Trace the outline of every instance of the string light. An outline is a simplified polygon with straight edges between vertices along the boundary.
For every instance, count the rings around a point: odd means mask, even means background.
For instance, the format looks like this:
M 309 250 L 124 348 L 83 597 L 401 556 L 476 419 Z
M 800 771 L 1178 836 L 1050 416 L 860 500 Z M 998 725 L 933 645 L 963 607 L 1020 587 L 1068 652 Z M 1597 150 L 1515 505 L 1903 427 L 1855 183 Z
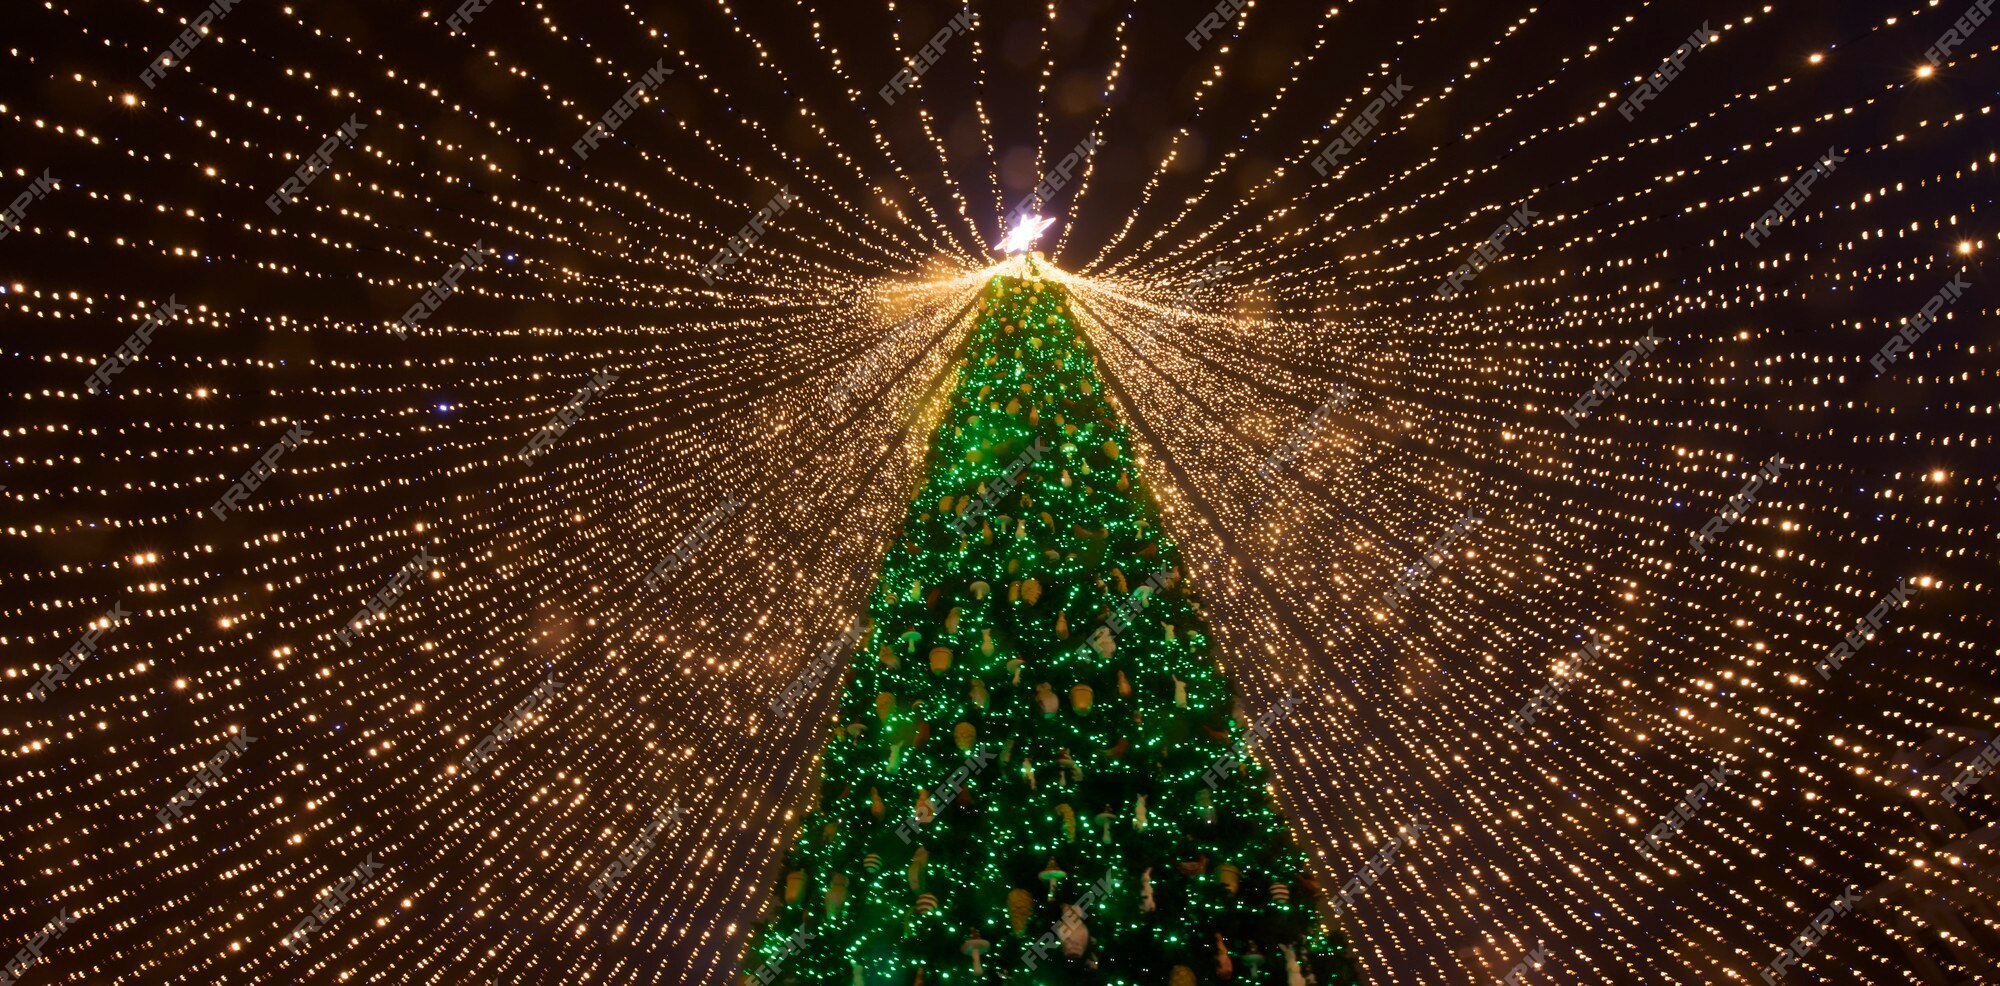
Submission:
M 991 261 L 1008 211 L 1038 180 L 1003 166 L 1032 130 L 1038 172 L 1085 133 L 1104 135 L 1057 218 L 1043 276 L 1063 290 L 1180 558 L 1241 712 L 1308 695 L 1257 748 L 1276 803 L 1323 888 L 1392 861 L 1330 926 L 1371 982 L 1491 982 L 1545 948 L 1545 982 L 1747 982 L 1850 886 L 1867 901 L 1798 962 L 1798 976 L 1898 983 L 1923 964 L 1968 980 L 1996 934 L 1995 780 L 1944 796 L 2000 730 L 1994 592 L 1992 298 L 1969 290 L 1879 379 L 1866 362 L 1957 272 L 1982 285 L 1993 169 L 1991 74 L 2000 34 L 1973 33 L 1932 65 L 1916 60 L 1963 12 L 1951 3 L 1732 12 L 1674 86 L 1628 122 L 1618 103 L 1696 24 L 1670 4 L 1342 8 L 1257 0 L 1197 54 L 1165 6 L 973 5 L 973 25 L 906 104 L 874 92 L 956 6 L 636 5 L 491 4 L 454 35 L 445 9 L 364 14 L 282 3 L 221 18 L 151 89 L 137 78 L 193 17 L 146 3 L 110 12 L 59 1 L 22 7 L 4 61 L 35 97 L 0 96 L 5 201 L 52 175 L 0 244 L 8 420 L 0 425 L 0 530 L 10 550 L 0 628 L 9 929 L 55 935 L 28 975 L 44 982 L 718 982 L 736 973 L 820 778 L 846 665 L 783 716 L 769 704 L 863 613 L 919 486 L 982 289 L 1024 261 Z M 1524 201 L 1541 213 L 1460 298 L 1439 300 L 1435 286 Z M 1847 160 L 1759 247 L 1741 233 L 1830 144 Z M 1797 464 L 1698 559 L 1686 541 L 1777 454 Z M 368 126 L 281 216 L 262 201 L 350 115 Z M 676 70 L 586 162 L 570 144 L 659 59 Z M 1413 90 L 1324 178 L 1308 162 L 1397 77 Z M 713 287 L 697 271 L 783 187 L 800 197 Z M 395 320 L 476 242 L 495 253 L 404 341 Z M 189 305 L 102 394 L 84 382 L 170 296 Z M 206 508 L 294 425 L 311 433 L 226 520 Z M 1578 426 L 1561 415 L 1648 331 L 1664 341 Z M 1638 840 L 1718 766 L 1738 772 L 1647 860 Z M 118 602 L 132 612 L 40 702 L 29 691 Z M 286 937 L 370 857 L 384 865 L 291 956 Z M 598 374 L 616 375 L 531 464 L 515 453 Z M 430 559 L 350 642 L 338 631 L 415 557 Z M 1868 639 L 1830 678 L 1817 665 L 1858 625 Z M 1554 681 L 1563 685 L 1521 734 L 1506 723 Z M 1407 601 L 1380 602 L 1414 564 L 1427 573 Z M 167 827 L 154 820 L 193 780 L 202 790 Z M 1904 579 L 1909 606 L 1864 619 Z M 1439 535 L 1476 511 L 1483 521 L 1435 553 Z

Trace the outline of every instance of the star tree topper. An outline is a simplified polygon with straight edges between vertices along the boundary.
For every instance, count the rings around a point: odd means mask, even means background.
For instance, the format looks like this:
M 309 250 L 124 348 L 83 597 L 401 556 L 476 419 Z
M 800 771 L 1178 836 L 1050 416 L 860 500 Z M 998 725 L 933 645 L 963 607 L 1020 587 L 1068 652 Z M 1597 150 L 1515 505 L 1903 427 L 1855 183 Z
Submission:
M 1030 214 L 1025 214 L 1018 217 L 1015 223 L 998 245 L 998 249 L 1005 255 L 1011 255 L 1029 252 L 1035 242 L 1054 222 L 1053 217 L 1042 217 Z

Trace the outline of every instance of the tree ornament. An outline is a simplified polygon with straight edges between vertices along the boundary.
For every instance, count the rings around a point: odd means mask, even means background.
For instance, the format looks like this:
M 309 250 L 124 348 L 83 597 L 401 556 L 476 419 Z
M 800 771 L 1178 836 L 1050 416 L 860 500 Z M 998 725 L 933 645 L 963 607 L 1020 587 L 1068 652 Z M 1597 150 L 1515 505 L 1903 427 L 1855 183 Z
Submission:
M 1120 669 L 1117 673 L 1117 691 L 1120 697 L 1125 698 L 1130 698 L 1133 693 L 1133 687 L 1124 670 Z
M 796 904 L 800 898 L 806 874 L 803 870 L 793 869 L 788 872 L 784 881 L 783 898 L 786 904 Z
M 1108 806 L 1093 817 L 1100 823 L 1101 843 L 1108 845 L 1111 841 L 1111 826 L 1116 817 Z
M 1067 640 L 1070 634 L 1069 627 L 1065 612 L 1059 612 L 1055 624 L 1055 630 L 1056 634 L 1059 639 Z
M 1232 864 L 1223 864 L 1217 871 L 1218 882 L 1224 887 L 1231 896 L 1236 896 L 1240 887 L 1240 872 L 1237 867 Z
M 1066 788 L 1080 783 L 1081 777 L 1081 771 L 1076 764 L 1069 750 L 1065 748 L 1059 751 L 1057 762 L 1057 785 Z
M 962 607 L 955 606 L 950 609 L 944 622 L 944 626 L 945 632 L 954 634 L 957 632 L 961 617 Z
M 927 825 L 936 817 L 936 811 L 927 791 L 920 788 L 912 814 L 918 823 Z
M 1075 810 L 1070 804 L 1063 803 L 1056 806 L 1056 811 L 1063 824 L 1066 840 L 1072 843 L 1076 841 L 1077 833 L 1077 820 Z
M 868 873 L 872 874 L 879 871 L 882 861 L 881 856 L 877 853 L 871 852 L 864 857 L 863 862 L 864 870 Z
M 983 681 L 976 678 L 971 681 L 969 692 L 969 699 L 973 705 L 983 710 L 988 707 L 989 699 L 988 692 Z
M 1055 858 L 1051 855 L 1043 871 L 1038 874 L 1038 878 L 1047 882 L 1049 886 L 1049 896 L 1053 898 L 1057 886 L 1068 874 L 1060 868 Z
M 929 665 L 932 673 L 941 673 L 950 668 L 952 661 L 952 652 L 950 648 L 942 646 L 933 648 L 929 653 Z
M 960 751 L 970 751 L 976 739 L 976 728 L 968 722 L 961 721 L 954 728 L 954 742 Z
M 914 905 L 915 912 L 920 915 L 929 913 L 938 906 L 938 899 L 934 894 L 926 892 L 920 894 L 915 898 Z
M 991 657 L 995 654 L 996 646 L 992 636 L 992 630 L 989 628 L 981 630 L 981 655 L 987 657 Z
M 1306 986 L 1306 980 L 1302 972 L 1295 948 L 1289 944 L 1279 946 L 1285 958 L 1286 978 L 1286 986 Z
M 1291 892 L 1288 886 L 1282 882 L 1273 882 L 1269 889 L 1269 895 L 1272 901 L 1282 904 L 1290 902 Z
M 1135 830 L 1144 830 L 1148 825 L 1146 806 L 1146 796 L 1142 794 L 1137 796 L 1135 804 L 1135 812 L 1133 826 Z
M 878 788 L 872 786 L 869 793 L 870 801 L 870 813 L 875 819 L 880 820 L 886 816 L 886 807 Z
M 911 863 L 907 871 L 907 875 L 910 887 L 914 891 L 922 889 L 922 875 L 930 856 L 927 847 L 919 846 L 913 853 Z
M 833 917 L 838 915 L 846 899 L 849 880 L 845 873 L 836 873 L 831 876 L 825 896 L 825 909 L 828 917 Z
M 876 709 L 879 719 L 885 722 L 891 717 L 896 705 L 896 697 L 891 693 L 884 691 L 879 693 L 876 698 Z
M 1024 933 L 1032 914 L 1033 906 L 1032 896 L 1028 890 L 1021 888 L 1012 888 L 1008 895 L 1008 907 L 1013 934 L 1020 935 Z
M 1151 877 L 1152 868 L 1148 867 L 1142 872 L 1140 882 L 1140 909 L 1142 913 L 1153 913 L 1157 908 Z
M 1090 938 L 1083 911 L 1073 904 L 1063 906 L 1061 922 L 1057 925 L 1057 934 L 1062 943 L 1062 949 L 1065 956 L 1072 958 L 1080 957 L 1088 945 Z
M 1079 684 L 1072 687 L 1070 694 L 1072 708 L 1079 716 L 1087 716 L 1092 706 L 1093 698 L 1093 692 L 1089 685 Z
M 1059 701 L 1053 693 L 1051 684 L 1047 682 L 1040 682 L 1035 687 L 1035 700 L 1043 716 L 1053 716 L 1057 714 L 1059 707 Z
M 899 665 L 899 659 L 890 645 L 885 644 L 879 649 L 878 657 L 880 664 L 887 669 L 896 669 Z
M 1020 595 L 1022 600 L 1032 606 L 1038 604 L 1043 592 L 1043 587 L 1039 580 L 1034 578 L 1024 579 L 1020 584 Z
M 982 937 L 976 929 L 966 940 L 960 949 L 962 953 L 971 957 L 971 972 L 973 976 L 978 977 L 983 975 L 981 960 L 982 954 L 990 948 L 991 943 Z
M 1184 965 L 1177 965 L 1170 971 L 1169 986 L 1197 986 L 1197 980 L 1192 969 Z
M 1232 978 L 1234 973 L 1233 964 L 1225 942 L 1221 934 L 1217 932 L 1214 936 L 1216 943 L 1216 969 L 1218 977 L 1225 979 Z

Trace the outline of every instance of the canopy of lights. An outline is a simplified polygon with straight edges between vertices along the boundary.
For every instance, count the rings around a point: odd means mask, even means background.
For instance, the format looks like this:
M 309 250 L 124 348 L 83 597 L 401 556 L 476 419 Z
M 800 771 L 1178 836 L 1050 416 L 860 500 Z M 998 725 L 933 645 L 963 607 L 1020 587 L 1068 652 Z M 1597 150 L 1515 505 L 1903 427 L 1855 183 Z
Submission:
M 0 63 L 0 748 L 0 983 L 1118 983 L 1060 947 L 1034 972 L 1003 961 L 1005 927 L 953 929 L 928 967 L 819 964 L 813 946 L 756 934 L 787 907 L 788 863 L 851 715 L 840 696 L 878 652 L 864 618 L 899 553 L 973 345 L 1030 303 L 1101 391 L 1104 471 L 1138 478 L 1180 564 L 1171 609 L 1202 630 L 1243 753 L 1309 871 L 1249 888 L 1340 945 L 1341 972 L 1222 942 L 1152 982 L 1959 984 L 2000 981 L 2000 511 L 1994 304 L 1982 267 L 1994 240 L 2000 35 L 1989 0 L 1888 0 L 1858 4 L 1052 0 L 1042 5 L 776 0 L 595 4 L 476 0 L 454 4 L 44 2 L 15 8 Z M 1064 822 L 1084 836 L 1134 819 L 1117 806 Z M 1021 890 L 1052 907 L 1065 874 L 1053 864 Z

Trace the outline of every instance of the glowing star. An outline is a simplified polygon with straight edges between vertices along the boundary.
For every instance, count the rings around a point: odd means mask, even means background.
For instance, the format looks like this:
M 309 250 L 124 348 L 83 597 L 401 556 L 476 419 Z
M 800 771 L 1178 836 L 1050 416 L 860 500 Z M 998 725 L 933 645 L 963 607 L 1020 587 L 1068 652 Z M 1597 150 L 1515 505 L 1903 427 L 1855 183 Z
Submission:
M 1003 254 L 1010 255 L 1025 253 L 1032 249 L 1034 243 L 1054 222 L 1054 218 L 1024 215 L 1017 219 L 1016 223 L 999 244 L 998 248 Z

